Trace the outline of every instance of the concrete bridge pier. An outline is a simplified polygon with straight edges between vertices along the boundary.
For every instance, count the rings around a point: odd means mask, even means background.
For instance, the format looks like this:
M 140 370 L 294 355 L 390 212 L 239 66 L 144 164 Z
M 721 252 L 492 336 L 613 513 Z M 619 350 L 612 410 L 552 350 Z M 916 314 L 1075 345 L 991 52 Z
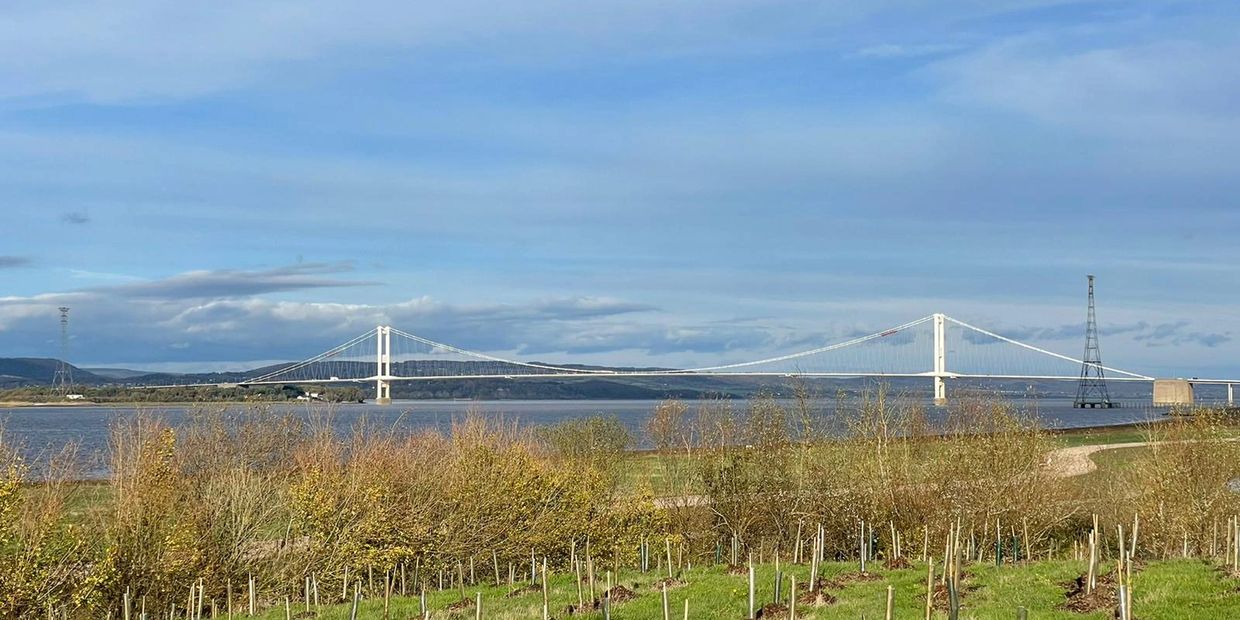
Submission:
M 1194 404 L 1194 390 L 1191 382 L 1183 379 L 1155 379 L 1153 386 L 1153 404 L 1165 406 L 1185 406 Z M 1231 395 L 1229 390 L 1229 401 Z

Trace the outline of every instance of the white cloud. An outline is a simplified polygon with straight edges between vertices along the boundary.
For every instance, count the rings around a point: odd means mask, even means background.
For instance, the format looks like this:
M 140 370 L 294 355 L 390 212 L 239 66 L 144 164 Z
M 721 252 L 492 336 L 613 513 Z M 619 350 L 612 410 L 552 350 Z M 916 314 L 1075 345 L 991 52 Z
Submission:
M 1171 39 L 1084 47 L 1057 36 L 1040 34 L 1009 39 L 970 54 L 955 57 L 933 64 L 927 73 L 940 82 L 940 92 L 947 101 L 1008 111 L 1092 134 L 1103 134 L 1136 142 L 1187 140 L 1197 144 L 1227 139 L 1234 148 L 1240 135 L 1240 123 L 1234 115 L 1234 103 L 1240 94 L 1240 78 L 1231 69 L 1240 47 L 1229 39 L 1220 41 Z
M 849 57 L 880 59 L 915 58 L 937 55 L 960 50 L 962 46 L 954 44 L 903 44 L 885 43 L 861 48 L 850 54 Z
M 108 102 L 190 97 L 247 85 L 269 76 L 275 80 L 304 61 L 320 71 L 347 69 L 357 56 L 376 51 L 417 61 L 442 62 L 454 51 L 464 64 L 506 64 L 530 62 L 549 66 L 640 58 L 681 57 L 706 54 L 728 56 L 820 46 L 826 41 L 851 38 L 850 26 L 881 16 L 910 28 L 1021 9 L 1058 0 L 996 0 L 984 3 L 962 2 L 948 7 L 919 0 L 811 3 L 790 0 L 760 5 L 739 0 L 600 0 L 586 4 L 569 0 L 424 2 L 303 0 L 256 3 L 227 0 L 204 4 L 131 0 L 103 5 L 85 1 L 52 3 L 22 0 L 7 3 L 0 17 L 0 97 L 65 98 Z

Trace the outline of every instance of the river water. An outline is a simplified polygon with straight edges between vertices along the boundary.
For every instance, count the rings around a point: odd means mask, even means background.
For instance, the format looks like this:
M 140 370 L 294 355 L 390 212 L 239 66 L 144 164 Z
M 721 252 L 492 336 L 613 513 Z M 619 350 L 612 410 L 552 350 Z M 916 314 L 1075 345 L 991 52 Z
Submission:
M 523 425 L 547 425 L 571 419 L 601 414 L 614 416 L 641 438 L 644 424 L 659 401 L 650 400 L 430 401 L 396 401 L 388 407 L 369 404 L 327 405 L 316 403 L 281 404 L 272 406 L 275 410 L 327 420 L 338 433 L 348 433 L 359 421 L 409 432 L 433 429 L 446 432 L 454 422 L 470 412 Z M 133 415 L 137 410 L 132 406 L 81 406 L 63 407 L 38 407 L 0 408 L 0 426 L 4 432 L 4 442 L 17 445 L 28 459 L 34 461 L 58 452 L 67 444 L 76 443 L 83 458 L 83 476 L 93 479 L 107 475 L 102 455 L 107 449 L 109 426 L 120 417 Z M 1070 399 L 1040 399 L 1035 402 L 1016 399 L 1011 404 L 1036 416 L 1044 427 L 1060 429 L 1131 424 L 1164 418 L 1166 410 L 1132 402 L 1118 409 L 1073 409 Z M 218 411 L 225 408 L 237 409 L 243 406 L 204 403 L 200 405 L 182 404 L 143 406 L 142 410 L 165 416 L 174 426 L 183 422 L 191 410 Z M 838 406 L 848 407 L 856 403 L 824 402 L 818 404 L 829 419 Z M 942 408 L 926 407 L 932 424 L 947 414 Z M 739 399 L 732 404 L 737 411 L 743 411 L 747 404 Z

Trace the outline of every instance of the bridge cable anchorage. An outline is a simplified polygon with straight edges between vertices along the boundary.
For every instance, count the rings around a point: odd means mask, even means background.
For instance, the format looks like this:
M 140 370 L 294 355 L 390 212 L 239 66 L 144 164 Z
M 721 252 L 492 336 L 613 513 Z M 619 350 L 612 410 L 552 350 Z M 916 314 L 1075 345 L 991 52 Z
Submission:
M 933 314 L 898 326 L 846 341 L 806 351 L 753 361 L 706 367 L 686 369 L 661 371 L 647 374 L 670 375 L 708 373 L 731 369 L 749 367 L 791 360 L 832 351 L 863 343 L 875 339 L 889 336 L 929 321 L 933 319 Z M 795 375 L 799 373 L 779 373 Z
M 255 378 L 240 382 L 244 384 L 249 384 L 267 382 L 279 382 L 275 377 L 288 374 L 335 356 L 362 342 L 375 336 L 374 330 L 368 330 L 367 332 L 316 356 Z
M 959 326 L 1008 343 L 1039 353 L 1077 364 L 1081 364 L 1082 360 L 1075 359 L 1071 357 L 1043 349 L 1014 340 L 964 322 L 949 316 L 944 316 L 947 320 Z M 1154 377 L 1110 367 L 1099 364 L 1098 367 L 1108 372 L 1118 373 L 1134 379 L 1153 381 Z
M 395 328 L 391 328 L 392 333 L 415 341 L 431 347 L 467 356 L 494 362 L 522 367 L 576 375 L 603 376 L 615 376 L 624 374 L 618 371 L 601 369 L 584 369 L 563 367 L 511 360 L 468 350 L 430 340 Z

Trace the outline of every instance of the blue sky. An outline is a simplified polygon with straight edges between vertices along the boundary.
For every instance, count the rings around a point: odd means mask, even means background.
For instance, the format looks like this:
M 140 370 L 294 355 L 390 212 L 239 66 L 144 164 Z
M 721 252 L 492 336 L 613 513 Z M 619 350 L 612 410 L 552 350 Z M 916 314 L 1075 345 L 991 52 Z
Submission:
M 1239 5 L 1229 2 L 876 1 L 872 2 L 579 2 L 532 0 L 520 3 L 232 2 L 7 3 L 0 10 L 0 271 L 0 356 L 53 356 L 57 349 L 56 305 L 72 305 L 74 362 L 159 368 L 217 368 L 308 356 L 382 322 L 455 345 L 559 361 L 684 365 L 732 362 L 811 346 L 940 311 L 1069 354 L 1080 354 L 1085 273 L 1098 274 L 1104 358 L 1117 367 L 1173 376 L 1240 375 L 1240 243 L 1240 122 Z

